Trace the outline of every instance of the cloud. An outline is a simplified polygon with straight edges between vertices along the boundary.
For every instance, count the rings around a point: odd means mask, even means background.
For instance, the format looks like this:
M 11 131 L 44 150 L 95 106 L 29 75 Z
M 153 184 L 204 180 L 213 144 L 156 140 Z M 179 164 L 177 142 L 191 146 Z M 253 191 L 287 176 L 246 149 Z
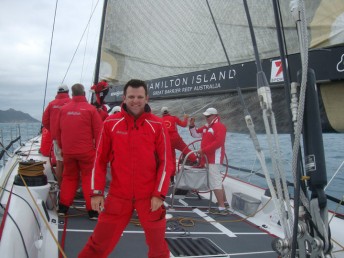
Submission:
M 1 58 L 0 69 L 0 110 L 6 110 L 11 108 L 28 113 L 37 119 L 41 119 L 43 107 L 55 97 L 57 86 L 62 83 L 62 79 L 66 76 L 64 83 L 70 86 L 80 81 L 88 89 L 92 85 L 99 35 L 101 14 L 103 1 L 99 1 L 89 28 L 86 32 L 68 72 L 67 70 L 78 44 L 90 18 L 91 13 L 97 2 L 96 0 L 71 1 L 67 0 L 59 0 L 56 17 L 47 88 L 45 103 L 44 98 L 49 56 L 56 1 L 34 0 L 1 0 L 0 5 L 0 54 Z

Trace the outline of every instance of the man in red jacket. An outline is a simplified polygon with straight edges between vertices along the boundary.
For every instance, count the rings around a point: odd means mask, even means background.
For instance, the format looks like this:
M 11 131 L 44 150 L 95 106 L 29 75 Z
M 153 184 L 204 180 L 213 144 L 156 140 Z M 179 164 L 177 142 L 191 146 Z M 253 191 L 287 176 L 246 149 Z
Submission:
M 185 155 L 187 155 L 191 151 L 187 146 L 179 134 L 177 126 L 186 127 L 188 123 L 188 115 L 185 114 L 183 120 L 181 120 L 176 116 L 171 115 L 169 112 L 168 107 L 162 107 L 161 111 L 162 115 L 162 118 L 166 127 L 167 127 L 170 138 L 171 143 L 172 159 L 174 167 L 171 177 L 171 181 L 173 184 L 176 170 L 176 150 L 182 151 L 181 152 Z M 196 155 L 192 153 L 192 154 L 189 155 L 188 160 L 190 161 L 191 165 L 195 165 L 197 163 L 197 159 Z
M 95 101 L 94 105 L 96 108 L 100 116 L 102 121 L 104 121 L 109 115 L 107 111 L 107 107 L 103 104 L 104 105 L 101 105 L 96 102 Z
M 70 102 L 71 100 L 68 93 L 69 91 L 68 86 L 64 85 L 58 86 L 57 94 L 54 100 L 49 103 L 43 114 L 42 123 L 45 128 L 50 132 L 54 147 L 54 152 L 56 159 L 56 178 L 60 186 L 61 184 L 63 168 L 63 158 L 61 152 L 61 150 L 58 145 L 56 139 L 57 130 L 58 126 L 57 121 L 58 123 L 58 117 L 61 107 Z
M 96 146 L 99 140 L 102 123 L 100 116 L 95 107 L 88 103 L 85 97 L 85 93 L 84 86 L 80 84 L 74 84 L 72 87 L 72 101 L 61 108 L 59 115 L 58 122 L 57 141 L 63 152 L 64 164 L 64 168 L 60 193 L 59 209 L 58 211 L 59 215 L 65 215 L 73 201 L 79 184 L 80 174 L 83 194 L 84 196 L 89 217 L 92 220 L 96 220 L 98 216 L 98 212 L 92 210 L 90 197 L 91 191 L 91 178 L 95 155 Z
M 222 180 L 222 176 L 219 170 L 218 166 L 222 164 L 225 154 L 225 149 L 226 129 L 225 125 L 220 122 L 220 118 L 218 112 L 215 108 L 208 108 L 203 114 L 207 122 L 206 125 L 196 129 L 194 122 L 196 121 L 194 119 L 190 119 L 189 129 L 192 137 L 198 138 L 202 138 L 201 143 L 201 147 L 198 152 L 202 156 L 206 156 L 208 161 L 209 167 L 209 182 L 210 190 L 213 190 L 218 203 L 219 208 L 210 212 L 221 215 L 227 215 L 228 211 L 225 206 L 226 200 L 225 192 L 223 187 Z
M 161 258 L 170 258 L 168 248 L 165 238 L 166 221 L 165 216 L 166 212 L 163 202 L 169 187 L 169 180 L 172 169 L 170 142 L 167 130 L 163 123 L 162 119 L 152 114 L 148 102 L 148 92 L 146 83 L 140 80 L 132 79 L 124 87 L 121 111 L 108 117 L 104 122 L 100 143 L 97 149 L 97 154 L 92 177 L 92 208 L 100 213 L 98 221 L 93 233 L 78 257 L 98 257 L 105 258 L 109 255 L 118 242 L 123 231 L 131 219 L 134 209 L 136 209 L 141 224 L 144 230 L 147 244 L 149 248 L 148 257 Z M 104 190 L 106 181 L 107 165 L 110 160 L 111 166 L 112 179 L 106 199 L 104 197 Z
M 92 103 L 97 109 L 99 113 L 102 120 L 103 122 L 108 116 L 108 111 L 106 105 L 105 107 L 105 102 L 104 100 L 109 91 L 109 85 L 107 81 L 106 80 L 102 80 L 91 87 L 91 91 L 93 91 L 95 95 L 95 101 L 96 102 Z

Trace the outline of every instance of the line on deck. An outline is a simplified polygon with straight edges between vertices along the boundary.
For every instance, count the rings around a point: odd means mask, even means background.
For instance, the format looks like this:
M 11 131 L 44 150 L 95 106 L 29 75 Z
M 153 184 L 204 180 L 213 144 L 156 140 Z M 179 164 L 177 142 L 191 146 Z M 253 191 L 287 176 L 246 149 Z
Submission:
M 227 235 L 226 233 L 222 232 L 188 232 L 188 235 Z M 72 229 L 67 229 L 66 231 L 68 232 L 72 232 L 89 233 L 93 233 L 93 230 Z M 144 234 L 144 230 L 140 231 L 135 230 L 135 231 L 133 231 L 127 230 L 123 231 L 123 234 Z M 179 235 L 182 233 L 186 233 L 183 231 L 177 231 L 169 232 L 171 231 L 166 231 L 166 235 Z M 64 231 L 63 229 L 59 229 L 58 231 L 60 232 Z
M 221 224 L 215 221 L 213 221 L 215 220 L 207 215 L 207 214 L 200 210 L 196 208 L 197 209 L 193 209 L 193 213 L 194 212 L 200 216 L 215 227 L 225 234 L 230 237 L 236 237 L 236 235 L 231 231 L 225 227 Z

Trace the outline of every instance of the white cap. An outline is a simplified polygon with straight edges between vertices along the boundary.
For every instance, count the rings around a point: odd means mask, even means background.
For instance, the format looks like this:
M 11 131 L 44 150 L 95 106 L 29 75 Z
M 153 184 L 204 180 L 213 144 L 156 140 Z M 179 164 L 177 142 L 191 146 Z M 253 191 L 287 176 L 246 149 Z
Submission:
M 119 106 L 114 106 L 110 112 L 109 113 L 109 114 L 113 114 L 119 112 L 121 112 L 121 107 Z
M 161 113 L 168 113 L 168 107 L 162 107 L 161 109 Z
M 59 86 L 58 87 L 57 92 L 68 92 L 69 90 L 68 86 L 66 85 L 61 85 Z
M 209 108 L 202 114 L 205 116 L 213 115 L 217 115 L 218 113 L 216 109 L 214 108 Z

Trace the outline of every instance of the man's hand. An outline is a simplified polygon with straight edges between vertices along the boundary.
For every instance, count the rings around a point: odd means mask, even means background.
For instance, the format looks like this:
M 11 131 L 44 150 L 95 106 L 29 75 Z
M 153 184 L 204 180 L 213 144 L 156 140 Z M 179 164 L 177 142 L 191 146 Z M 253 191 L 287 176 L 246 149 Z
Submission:
M 189 126 L 195 126 L 195 118 L 193 117 L 190 118 Z
M 184 114 L 184 119 L 188 119 L 189 117 L 189 115 L 188 114 Z
M 151 211 L 153 212 L 159 209 L 163 204 L 163 200 L 157 197 L 153 196 L 151 199 Z
M 98 195 L 100 196 L 95 196 L 91 197 L 91 204 L 92 210 L 94 210 L 98 212 L 99 214 L 104 208 L 104 196 Z

